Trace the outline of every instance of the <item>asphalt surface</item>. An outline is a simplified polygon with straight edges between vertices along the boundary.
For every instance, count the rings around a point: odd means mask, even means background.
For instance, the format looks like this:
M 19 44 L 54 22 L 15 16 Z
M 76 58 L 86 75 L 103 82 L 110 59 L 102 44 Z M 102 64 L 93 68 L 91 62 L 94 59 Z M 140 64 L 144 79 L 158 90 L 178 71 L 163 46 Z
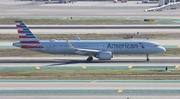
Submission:
M 178 33 L 179 34 L 180 29 L 75 29 L 77 30 L 69 29 L 51 29 L 47 30 L 39 29 L 31 29 L 31 31 L 35 34 L 91 34 L 89 33 L 93 34 L 91 33 L 104 34 L 137 34 L 138 31 L 141 34 L 163 34 L 176 33 L 176 34 Z M 17 34 L 17 30 L 15 29 L 0 29 L 0 34 Z
M 164 94 L 159 96 L 155 95 L 152 96 L 151 94 L 149 95 L 113 95 L 115 94 L 111 95 L 106 95 L 108 94 L 104 95 L 30 95 L 24 94 L 26 95 L 20 95 L 22 96 L 16 95 L 2 95 L 2 98 L 5 99 L 34 99 L 32 98 L 39 99 L 60 99 L 58 98 L 65 99 L 86 99 L 84 98 L 93 99 L 179 99 L 179 95 L 171 95 L 167 94 L 169 95 L 165 94 L 164 96 Z
M 180 25 L 28 25 L 28 28 L 33 29 L 179 29 L 180 27 Z M 0 29 L 16 29 L 15 25 L 0 25 Z
M 102 61 L 95 59 L 90 63 L 87 63 L 86 60 L 87 57 L 81 56 L 80 57 L 76 56 L 77 57 L 73 56 L 69 57 L 65 56 L 66 57 L 0 57 L 0 71 L 3 70 L 13 71 L 14 70 L 110 70 L 108 69 L 114 70 L 118 70 L 116 69 L 123 70 L 165 70 L 166 67 L 168 67 L 168 70 L 179 70 L 180 68 L 180 58 L 178 57 L 150 57 L 150 61 L 148 63 L 145 58 L 146 57 L 130 57 L 132 56 L 126 57 L 116 57 L 111 60 L 107 61 Z
M 161 81 L 113 81 L 104 80 L 106 81 L 95 81 L 86 81 L 82 80 L 76 81 L 69 80 L 65 81 L 61 80 L 57 81 L 50 81 L 52 80 L 46 81 L 40 80 L 34 81 L 18 80 L 20 81 L 13 80 L 9 81 L 1 80 L 0 83 L 0 94 L 2 99 L 12 99 L 19 98 L 17 99 L 27 98 L 25 99 L 34 98 L 39 98 L 37 99 L 43 98 L 48 99 L 46 98 L 51 98 L 55 99 L 59 98 L 68 99 L 81 99 L 85 98 L 96 99 L 126 99 L 126 98 L 133 99 L 145 99 L 143 98 L 150 99 L 155 98 L 162 99 L 166 99 L 170 98 L 177 99 L 179 98 L 180 85 L 178 79 L 176 82 L 175 80 L 165 81 L 161 80 Z
M 30 26 L 30 30 L 35 34 L 86 34 L 90 33 L 105 34 L 111 34 L 109 33 L 118 34 L 136 34 L 138 32 L 142 34 L 163 34 L 176 33 L 180 33 L 180 26 L 158 26 L 158 24 L 156 28 L 156 26 L 81 26 L 48 26 Z M 17 29 L 16 31 L 15 25 L 11 27 L 7 26 L 4 27 L 2 24 L 0 27 L 0 34 L 17 34 Z
M 71 81 L 65 82 L 66 81 L 60 82 L 0 82 L 0 90 L 78 90 L 76 89 L 81 90 L 101 90 L 115 90 L 124 89 L 122 90 L 129 89 L 138 89 L 145 90 L 149 89 L 154 90 L 158 89 L 161 90 L 180 90 L 180 84 L 176 82 L 167 83 L 161 82 L 152 83 L 148 83 L 148 81 L 145 81 L 144 83 L 140 82 L 138 83 L 131 81 L 133 82 L 109 82 L 103 81 L 105 82 L 99 82 L 95 80 L 96 81 L 86 82 L 69 82 Z
M 120 57 L 115 57 L 111 60 L 107 61 L 97 60 L 95 57 L 94 59 L 91 63 L 87 63 L 86 60 L 87 57 L 83 56 L 72 56 L 70 57 L 66 56 L 64 57 L 1 57 L 0 60 L 0 67 L 33 67 L 38 66 L 43 67 L 45 66 L 51 68 L 55 67 L 64 68 L 61 66 L 69 66 L 72 68 L 74 67 L 72 66 L 77 66 L 81 68 L 82 70 L 82 66 L 91 66 L 97 67 L 95 66 L 101 67 L 101 69 L 105 68 L 106 66 L 110 68 L 117 68 L 119 67 L 112 67 L 115 66 L 120 66 L 119 68 L 125 66 L 124 68 L 126 68 L 129 66 L 146 66 L 144 67 L 151 66 L 173 66 L 174 69 L 175 67 L 180 65 L 180 58 L 178 57 L 153 57 L 149 56 L 150 60 L 149 62 L 146 61 L 146 57 L 133 57 L 129 56 L 125 57 L 118 56 Z M 177 70 L 179 68 L 178 66 Z M 164 70 L 164 67 L 163 68 Z
M 163 17 L 178 18 L 180 15 L 180 13 L 176 13 L 180 11 L 180 9 L 173 10 L 157 11 L 148 12 L 144 12 L 144 9 L 155 7 L 159 6 L 158 5 L 158 4 L 151 3 L 149 4 L 142 4 L 139 2 L 141 4 L 137 4 L 137 1 L 128 1 L 128 3 L 113 3 L 112 1 L 100 2 L 82 2 L 78 1 L 77 3 L 71 4 L 46 4 L 43 2 L 37 2 L 37 4 L 32 5 L 30 1 L 25 2 L 25 1 L 18 2 L 14 2 L 14 0 L 1 0 L 0 7 L 1 11 L 0 15 L 1 17 L 12 16 L 16 15 L 17 16 L 135 16 L 152 17 L 156 16 L 159 17 Z M 84 13 L 84 12 L 88 12 L 89 13 Z

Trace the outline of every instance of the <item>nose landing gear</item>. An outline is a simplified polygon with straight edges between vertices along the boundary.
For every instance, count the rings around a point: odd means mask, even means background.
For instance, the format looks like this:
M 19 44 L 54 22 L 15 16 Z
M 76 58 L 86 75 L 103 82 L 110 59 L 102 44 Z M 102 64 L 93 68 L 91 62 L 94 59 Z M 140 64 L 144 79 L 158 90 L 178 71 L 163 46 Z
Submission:
M 146 58 L 147 62 L 150 60 L 148 56 L 148 54 L 146 54 Z

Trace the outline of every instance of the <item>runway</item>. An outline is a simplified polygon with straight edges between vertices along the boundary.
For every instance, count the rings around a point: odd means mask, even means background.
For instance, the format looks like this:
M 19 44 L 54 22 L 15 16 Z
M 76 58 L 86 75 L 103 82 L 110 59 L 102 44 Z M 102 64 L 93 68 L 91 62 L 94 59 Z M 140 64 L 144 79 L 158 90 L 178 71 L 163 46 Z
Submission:
M 1 17 L 12 16 L 16 15 L 17 16 L 135 16 L 152 17 L 156 16 L 157 17 L 161 17 L 178 18 L 180 15 L 180 13 L 177 13 L 180 9 L 172 10 L 160 11 L 144 12 L 145 9 L 155 7 L 159 5 L 157 4 L 137 4 L 137 2 L 135 1 L 129 1 L 126 3 L 113 3 L 112 1 L 98 2 L 84 2 L 78 1 L 77 3 L 71 4 L 46 4 L 43 2 L 37 2 L 37 4 L 33 5 L 28 1 L 14 2 L 14 0 L 3 0 L 0 7 L 1 11 L 0 15 Z M 84 12 L 88 12 L 89 13 L 84 13 Z
M 180 81 L 178 80 L 120 80 L 0 80 L 0 95 L 2 99 L 30 99 L 34 98 L 39 99 L 45 98 L 44 99 L 52 98 L 50 99 L 57 99 L 61 98 L 66 99 L 83 99 L 85 98 L 92 99 L 145 99 L 143 98 L 150 99 L 154 98 L 163 99 L 168 99 L 172 98 L 175 99 L 179 99 L 180 87 Z M 0 70 L 22 70 L 20 71 L 27 70 L 79 70 L 88 69 L 86 70 L 93 69 L 93 70 L 100 69 L 127 69 L 131 70 L 136 69 L 153 69 L 164 70 L 165 66 L 169 66 L 169 70 L 179 70 L 180 61 L 180 57 L 151 57 L 151 60 L 148 62 L 145 61 L 144 57 L 117 57 L 110 61 L 100 61 L 96 60 L 91 63 L 87 63 L 81 60 L 87 57 L 72 57 L 71 58 L 67 57 L 0 57 Z M 65 64 L 69 62 L 71 64 Z M 142 66 L 136 66 L 140 64 Z
M 95 58 L 94 59 L 91 63 L 87 63 L 86 60 L 87 57 L 83 56 L 72 56 L 70 57 L 66 56 L 64 57 L 1 57 L 0 60 L 0 70 L 2 70 L 9 69 L 6 67 L 10 67 L 8 68 L 14 70 L 18 70 L 17 69 L 23 70 L 23 68 L 34 70 L 36 69 L 35 67 L 37 66 L 43 69 L 52 70 L 57 69 L 61 70 L 61 69 L 65 70 L 76 69 L 83 69 L 82 65 L 83 66 L 86 66 L 86 69 L 144 69 L 150 69 L 154 68 L 155 69 L 159 69 L 159 68 L 164 70 L 165 66 L 169 66 L 172 69 L 179 69 L 180 63 L 180 58 L 178 57 L 153 57 L 155 56 L 149 57 L 151 61 L 147 62 L 145 57 L 136 57 L 130 56 L 124 57 L 119 56 L 115 57 L 111 60 L 107 61 L 99 60 Z M 128 66 L 131 66 L 131 68 L 128 68 Z M 28 68 L 31 67 L 33 68 Z
M 179 29 L 180 27 L 179 25 L 28 25 L 28 28 L 33 29 L 43 29 L 41 30 L 46 29 L 44 30 L 48 29 L 46 30 L 51 29 Z M 16 29 L 15 25 L 0 25 L 0 29 Z
M 51 98 L 55 99 L 59 98 L 68 99 L 82 99 L 86 97 L 86 98 L 91 99 L 126 99 L 145 99 L 143 98 L 150 99 L 155 98 L 162 99 L 166 99 L 170 98 L 177 99 L 179 98 L 180 89 L 180 81 L 178 80 L 160 80 L 162 81 L 140 80 L 109 80 L 68 80 L 32 80 L 34 81 L 28 80 L 0 80 L 0 92 L 1 98 L 6 99 L 12 99 L 16 98 L 20 99 L 25 98 L 27 99 L 32 98 Z
M 51 29 L 47 30 L 37 29 L 31 29 L 31 31 L 35 34 L 94 34 L 92 33 L 99 34 L 137 34 L 137 32 L 141 33 L 142 34 L 170 34 L 168 33 L 175 34 L 179 34 L 180 29 L 79 29 L 75 30 L 71 29 Z M 15 29 L 8 29 L 10 30 L 4 29 L 0 29 L 0 34 L 17 34 L 17 30 Z
M 165 28 L 161 27 L 164 29 L 159 29 L 158 27 L 154 28 L 152 27 L 146 28 L 136 27 L 138 28 L 132 27 L 134 28 L 124 29 L 128 27 L 122 28 L 124 27 L 120 28 L 121 27 L 114 28 L 108 27 L 110 28 L 102 27 L 104 28 L 100 27 L 101 28 L 97 27 L 94 27 L 97 29 L 93 29 L 93 27 L 89 26 L 87 27 L 89 28 L 83 27 L 81 27 L 72 29 L 65 27 L 57 28 L 59 27 L 53 27 L 53 25 L 50 29 L 50 26 L 48 30 L 48 28 L 44 29 L 39 29 L 39 26 L 35 27 L 33 27 L 31 28 L 30 26 L 30 30 L 35 34 L 87 34 L 91 33 L 104 34 L 137 34 L 137 32 L 141 33 L 142 34 L 170 34 L 168 33 L 177 34 L 175 33 L 179 34 L 180 29 L 179 26 L 173 28 L 173 26 L 171 29 L 171 26 L 167 28 L 166 29 L 166 25 Z M 7 27 L 11 29 L 3 29 L 6 27 L 0 26 L 0 28 L 3 28 L 1 29 L 0 30 L 0 34 L 17 34 L 17 31 L 14 24 L 13 28 Z M 45 28 L 44 26 L 43 28 Z
M 34 98 L 39 99 L 60 99 L 58 98 L 65 99 L 86 99 L 84 98 L 93 99 L 179 99 L 179 96 L 177 95 L 165 95 L 167 94 L 158 96 L 156 95 L 152 96 L 151 94 L 149 95 L 122 95 L 118 96 L 113 94 L 114 95 L 109 95 L 105 94 L 107 95 L 82 95 L 84 96 L 80 95 L 35 95 L 37 96 L 29 95 L 21 95 L 23 96 L 15 95 L 8 95 L 10 96 L 5 95 L 1 96 L 4 98 L 2 99 L 18 99 L 16 98 L 21 99 L 30 99 Z
M 121 99 L 125 98 L 136 99 L 146 98 L 149 99 L 154 98 L 165 99 L 171 98 L 178 99 L 180 91 L 180 85 L 179 80 L 165 81 L 157 81 L 159 80 L 152 81 L 146 80 L 148 81 L 140 81 L 136 80 L 132 81 L 124 80 L 121 81 L 117 80 L 107 81 L 109 80 L 73 80 L 75 81 L 69 80 L 44 80 L 46 81 L 40 80 L 29 80 L 25 81 L 19 80 L 0 80 L 0 92 L 1 98 L 6 99 L 13 99 L 17 98 L 20 99 L 27 98 L 25 99 L 36 98 L 51 98 L 55 99 L 59 98 L 70 99 L 82 99 L 87 96 L 90 99 L 100 98 L 101 99 Z M 152 57 L 152 60 L 150 62 L 140 61 L 144 57 L 117 57 L 113 60 L 109 61 L 100 62 L 97 60 L 92 63 L 81 63 L 81 59 L 86 57 L 71 57 L 71 59 L 68 57 L 41 57 L 43 58 L 35 57 L 19 57 L 21 58 L 15 57 L 1 57 L 0 60 L 1 65 L 0 69 L 2 69 L 2 65 L 6 66 L 4 70 L 11 68 L 16 68 L 20 67 L 22 71 L 25 67 L 34 67 L 30 70 L 36 70 L 35 66 L 39 66 L 40 69 L 46 69 L 43 67 L 50 67 L 45 70 L 53 70 L 52 68 L 56 68 L 54 70 L 67 70 L 68 66 L 70 70 L 75 69 L 79 70 L 83 69 L 82 65 L 83 66 L 87 65 L 85 69 L 97 69 L 96 66 L 100 69 L 104 68 L 105 69 L 119 69 L 118 67 L 123 67 L 121 69 L 125 69 L 122 65 L 127 64 L 132 65 L 136 65 L 140 64 L 144 67 L 150 67 L 148 66 L 144 66 L 144 64 L 150 65 L 155 64 L 159 64 L 167 66 L 168 61 L 170 65 L 179 64 L 179 57 Z M 61 61 L 63 62 L 68 60 L 72 61 L 73 60 L 80 60 L 78 64 L 74 63 L 66 65 L 66 67 L 61 65 Z M 161 66 L 154 66 L 154 68 L 159 69 L 163 69 L 165 68 L 158 68 Z M 54 66 L 45 66 L 48 64 L 54 64 Z M 127 68 L 129 66 L 126 66 L 126 69 L 131 69 L 135 67 Z M 179 68 L 172 67 L 177 70 Z M 111 65 L 116 65 L 116 68 L 113 66 Z M 82 66 L 76 66 L 80 64 Z M 137 69 L 139 68 L 134 68 Z

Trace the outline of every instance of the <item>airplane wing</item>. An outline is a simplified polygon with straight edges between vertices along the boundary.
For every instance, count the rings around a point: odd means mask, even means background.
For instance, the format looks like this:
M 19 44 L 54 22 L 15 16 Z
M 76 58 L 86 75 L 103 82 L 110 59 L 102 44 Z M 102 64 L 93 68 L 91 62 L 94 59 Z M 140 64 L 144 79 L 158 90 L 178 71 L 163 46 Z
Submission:
M 67 40 L 66 40 L 70 48 L 76 50 L 77 52 L 75 53 L 80 54 L 86 54 L 84 55 L 89 54 L 93 54 L 93 55 L 98 53 L 102 51 L 103 50 L 99 50 L 87 49 L 76 48 L 72 46 L 72 44 Z

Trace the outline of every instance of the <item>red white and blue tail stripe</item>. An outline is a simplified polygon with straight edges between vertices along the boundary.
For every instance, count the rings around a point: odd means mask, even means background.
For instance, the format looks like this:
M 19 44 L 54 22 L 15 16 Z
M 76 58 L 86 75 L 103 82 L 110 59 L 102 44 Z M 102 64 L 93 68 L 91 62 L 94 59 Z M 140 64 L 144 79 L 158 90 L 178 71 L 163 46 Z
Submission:
M 38 37 L 37 39 L 34 35 L 24 23 L 20 20 L 16 20 L 15 23 L 16 23 L 16 27 L 18 32 L 19 37 L 21 46 L 21 48 L 31 48 L 29 49 L 34 48 L 32 49 L 37 48 L 43 48 L 43 46 L 40 46 L 40 41 L 39 43 Z

